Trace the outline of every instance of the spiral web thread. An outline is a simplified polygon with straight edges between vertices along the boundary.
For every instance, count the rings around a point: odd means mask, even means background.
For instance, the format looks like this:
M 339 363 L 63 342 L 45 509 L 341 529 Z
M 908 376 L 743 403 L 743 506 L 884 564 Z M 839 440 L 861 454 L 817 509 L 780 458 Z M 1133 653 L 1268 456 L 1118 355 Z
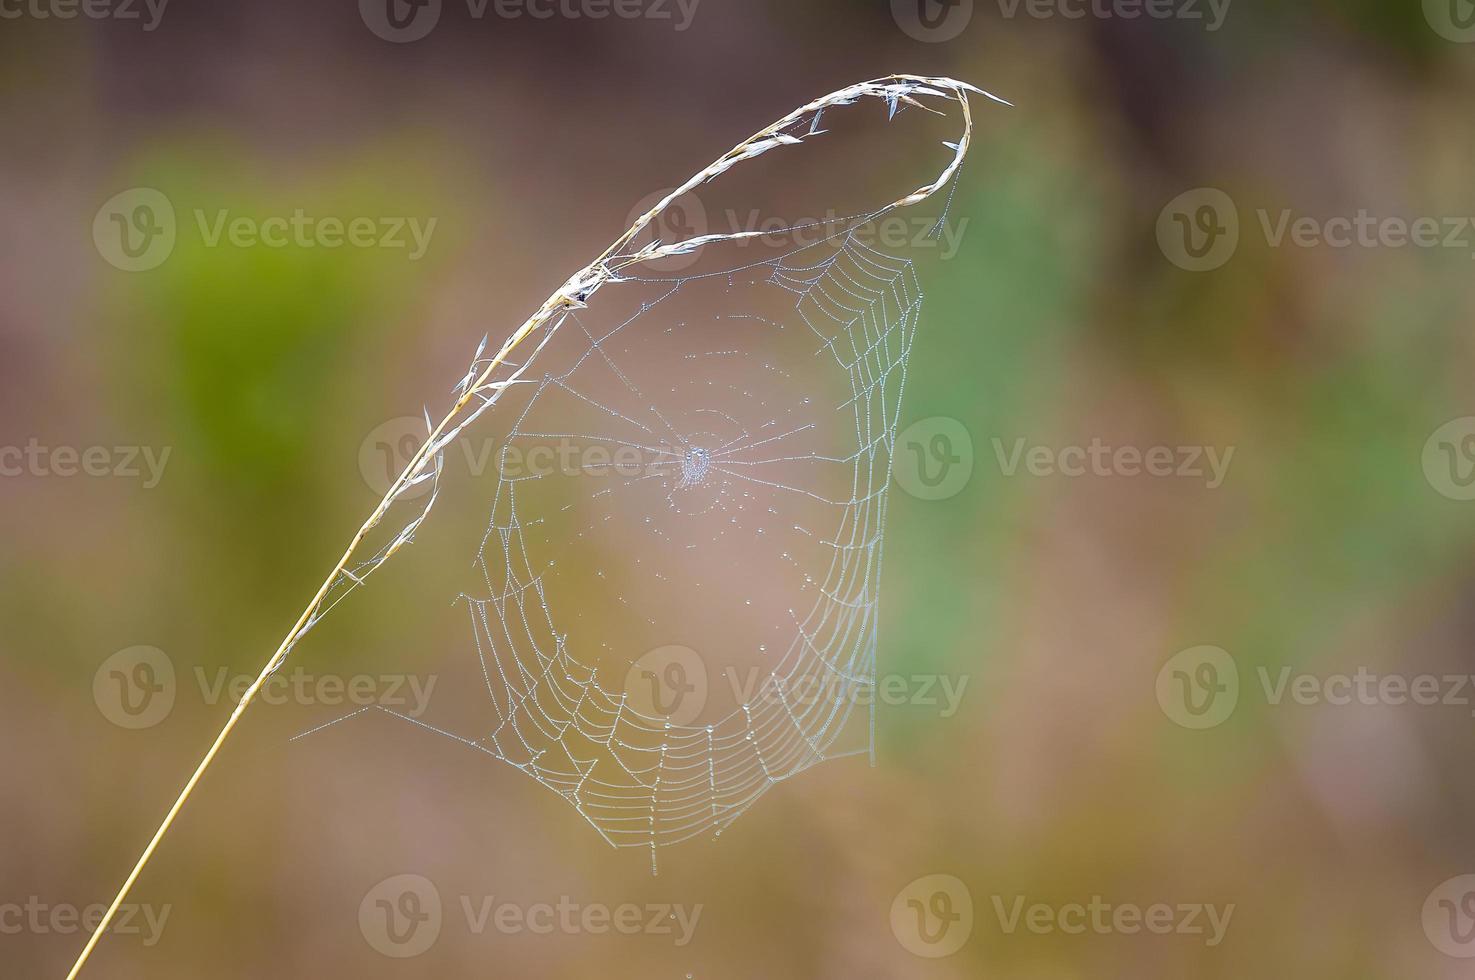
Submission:
M 847 233 L 842 248 L 815 266 L 797 266 L 776 259 L 768 282 L 795 295 L 794 314 L 814 335 L 816 352 L 831 357 L 850 380 L 850 398 L 834 410 L 853 415 L 855 445 L 844 455 L 787 454 L 795 433 L 771 421 L 712 451 L 692 449 L 674 432 L 645 475 L 630 478 L 680 485 L 724 477 L 740 499 L 752 483 L 815 500 L 813 489 L 764 479 L 767 464 L 799 460 L 849 469 L 850 499 L 824 499 L 823 506 L 835 512 L 829 562 L 808 612 L 795 617 L 792 641 L 751 700 L 712 725 L 680 726 L 632 707 L 627 689 L 611 689 L 569 647 L 539 583 L 543 572 L 526 548 L 523 525 L 536 516 L 522 512 L 519 479 L 502 480 L 481 561 L 491 597 L 467 600 L 497 726 L 479 743 L 567 799 L 612 845 L 656 847 L 725 828 L 775 784 L 824 760 L 849 717 L 875 684 L 877 595 L 890 468 L 905 377 L 921 296 L 911 264 L 872 250 Z M 579 758 L 565 736 L 571 731 L 609 751 L 599 759 Z M 615 428 L 632 433 L 660 429 L 658 410 L 643 419 L 621 417 Z M 586 351 L 620 372 L 604 348 L 607 336 Z M 571 378 L 544 379 L 534 402 L 546 388 L 569 385 Z

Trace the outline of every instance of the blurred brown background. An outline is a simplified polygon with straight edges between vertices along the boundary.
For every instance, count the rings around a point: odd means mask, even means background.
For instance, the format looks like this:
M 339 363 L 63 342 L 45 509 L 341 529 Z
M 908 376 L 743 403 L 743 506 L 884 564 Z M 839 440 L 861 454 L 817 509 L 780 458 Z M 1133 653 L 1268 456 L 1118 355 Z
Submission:
M 76 918 L 109 899 L 231 706 L 218 682 L 257 670 L 376 498 L 370 464 L 386 423 L 442 406 L 482 333 L 497 341 L 624 228 L 632 207 L 798 105 L 846 84 L 895 72 L 952 75 L 1001 94 L 1015 110 L 977 104 L 978 138 L 951 205 L 958 248 L 916 255 L 928 298 L 903 414 L 924 449 L 942 424 L 967 478 L 940 499 L 893 489 L 880 613 L 880 674 L 967 684 L 954 712 L 918 696 L 880 710 L 876 769 L 846 758 L 779 786 L 721 837 L 665 851 L 655 877 L 643 852 L 610 850 L 570 806 L 506 766 L 387 721 L 364 720 L 288 743 L 334 711 L 309 695 L 255 708 L 138 886 L 131 933 L 106 937 L 88 975 L 113 978 L 356 976 L 734 978 L 1468 977 L 1475 948 L 1474 735 L 1475 537 L 1475 182 L 1475 9 L 1467 0 L 1379 3 L 732 0 L 411 5 L 0 0 L 0 841 L 0 975 L 61 977 L 85 939 Z M 318 678 L 451 677 L 468 652 L 444 556 L 429 546 L 391 565 L 301 645 L 292 664 Z M 193 216 L 293 216 L 435 219 L 423 248 L 209 244 Z M 691 936 L 475 927 L 486 902 L 521 911 L 559 904 L 702 908 Z M 385 954 L 380 897 L 412 924 L 422 880 L 443 902 L 437 938 L 414 959 Z M 888 141 L 850 162 L 866 178 L 913 158 L 924 173 L 937 148 Z M 171 248 L 153 219 L 158 192 L 179 217 Z M 1144 461 L 1157 446 L 1172 449 L 1171 474 Z

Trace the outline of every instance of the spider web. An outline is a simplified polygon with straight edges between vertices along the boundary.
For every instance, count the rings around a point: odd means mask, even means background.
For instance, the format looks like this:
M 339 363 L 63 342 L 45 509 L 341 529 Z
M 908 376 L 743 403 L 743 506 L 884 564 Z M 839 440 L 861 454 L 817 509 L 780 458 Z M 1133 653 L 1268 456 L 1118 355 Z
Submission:
M 476 582 L 460 595 L 473 635 L 476 717 L 456 732 L 379 706 L 385 712 L 505 762 L 567 800 L 611 846 L 650 848 L 653 871 L 658 848 L 726 829 L 772 787 L 828 759 L 869 753 L 874 762 L 878 601 L 891 466 L 922 294 L 912 262 L 875 246 L 877 222 L 948 187 L 969 146 L 968 86 L 947 80 L 896 77 L 840 91 L 792 113 L 665 198 L 595 264 L 573 277 L 494 359 L 478 355 L 456 392 L 476 402 L 469 418 L 433 435 L 398 491 L 425 482 L 434 489 L 423 511 L 374 557 L 346 572 L 310 625 L 417 532 L 435 500 L 445 447 L 494 404 L 498 465 L 481 481 L 490 510 L 474 565 Z M 764 232 L 666 234 L 682 193 L 765 151 L 819 137 L 826 108 L 885 98 L 891 118 L 919 97 L 953 98 L 962 108 L 966 129 L 938 180 L 880 211 Z M 544 320 L 533 350 L 514 363 L 507 352 Z M 656 236 L 637 248 L 642 230 Z
M 922 296 L 911 264 L 863 245 L 851 230 L 832 248 L 807 248 L 738 272 L 712 276 L 738 311 L 716 315 L 714 332 L 695 320 L 660 316 L 693 282 L 641 280 L 663 290 L 612 330 L 599 333 L 578 316 L 569 328 L 579 339 L 568 367 L 543 375 L 508 436 L 503 463 L 524 443 L 566 445 L 625 449 L 640 466 L 601 480 L 583 506 L 550 504 L 546 473 L 506 475 L 516 467 L 502 466 L 479 563 L 487 589 L 465 597 L 495 726 L 475 743 L 566 798 L 612 845 L 659 847 L 727 827 L 772 786 L 834 755 L 868 751 L 874 744 L 873 712 L 862 748 L 836 748 L 859 706 L 874 705 L 877 601 L 889 476 L 907 364 Z M 560 604 L 549 581 L 567 576 L 556 557 L 563 542 L 586 542 L 610 521 L 620 521 L 633 585 L 646 608 L 669 609 L 679 594 L 702 605 L 704 619 L 741 620 L 756 600 L 705 578 L 700 569 L 735 559 L 729 536 L 763 540 L 741 558 L 785 583 L 779 594 L 804 603 L 751 615 L 757 653 L 773 655 L 732 709 L 702 725 L 672 720 L 692 685 L 684 670 L 657 675 L 638 669 L 610 677 L 589 654 L 609 649 L 607 624 L 588 627 L 589 610 Z M 817 385 L 756 354 L 777 339 L 804 346 L 804 358 L 840 380 L 838 398 L 813 397 Z M 645 356 L 653 339 L 678 354 L 679 376 Z M 647 679 L 663 682 L 665 697 L 642 698 L 630 689 Z M 589 484 L 588 465 L 553 477 Z M 772 381 L 765 391 L 729 379 L 735 374 Z M 786 319 L 758 312 L 777 302 L 788 307 Z M 736 348 L 710 350 L 715 331 Z
M 544 373 L 506 391 L 498 408 L 510 419 L 492 475 L 490 514 L 477 560 L 478 585 L 460 596 L 471 625 L 485 716 L 466 736 L 379 705 L 378 710 L 498 758 L 561 795 L 614 847 L 649 847 L 654 871 L 657 848 L 724 830 L 772 787 L 828 759 L 873 753 L 878 594 L 892 456 L 922 294 L 912 263 L 868 245 L 855 218 L 838 230 L 816 225 L 792 230 L 822 239 L 732 269 L 677 278 L 627 276 L 592 308 L 575 314 L 536 353 Z M 702 650 L 649 669 L 631 660 L 640 649 L 662 649 L 675 638 Z M 538 448 L 559 449 L 560 465 L 535 465 Z
M 775 784 L 845 751 L 841 737 L 863 698 L 872 708 L 865 744 L 873 747 L 877 600 L 890 465 L 921 294 L 909 262 L 871 248 L 856 233 L 948 189 L 968 153 L 973 129 L 970 95 L 1003 101 L 956 79 L 897 74 L 845 87 L 802 106 L 737 145 L 646 211 L 601 255 L 571 277 L 487 359 L 485 338 L 439 424 L 425 412 L 426 434 L 231 714 L 98 924 L 70 973 L 80 971 L 206 770 L 264 685 L 326 614 L 417 536 L 439 496 L 447 447 L 504 400 L 517 419 L 506 440 L 479 562 L 481 590 L 464 593 L 492 719 L 474 739 L 425 726 L 503 760 L 561 795 L 614 846 L 657 848 L 709 831 L 719 834 Z M 822 137 L 826 110 L 882 99 L 891 118 L 936 99 L 956 105 L 963 122 L 949 162 L 931 182 L 784 255 L 686 278 L 645 278 L 668 260 L 697 259 L 712 246 L 747 246 L 773 234 L 756 230 L 693 234 L 632 246 L 686 194 L 751 160 Z M 757 689 L 732 688 L 737 704 L 703 724 L 692 723 L 708 706 L 704 695 L 689 718 L 682 704 L 698 688 L 683 672 L 686 662 L 741 662 L 741 656 L 762 658 Z M 707 653 L 667 644 L 630 663 L 624 687 L 610 681 L 611 636 L 629 650 L 652 631 L 700 635 Z M 546 473 L 508 457 L 526 441 L 573 451 L 579 462 Z M 653 290 L 607 332 L 593 326 L 591 302 Z M 383 525 L 392 507 L 422 493 L 429 498 L 404 524 Z M 811 360 L 812 373 L 761 349 L 759 341 L 779 350 L 797 343 Z M 643 711 L 631 688 L 642 678 L 655 682 L 651 710 Z M 609 447 L 634 455 L 635 464 L 610 475 Z M 390 539 L 365 559 L 359 549 L 387 531 Z M 619 582 L 605 575 L 606 557 L 620 561 Z M 558 557 L 572 548 L 591 562 L 565 562 Z M 625 599 L 626 583 L 641 589 L 638 604 Z M 659 697 L 663 678 L 680 697 Z M 713 286 L 727 295 L 701 301 Z

